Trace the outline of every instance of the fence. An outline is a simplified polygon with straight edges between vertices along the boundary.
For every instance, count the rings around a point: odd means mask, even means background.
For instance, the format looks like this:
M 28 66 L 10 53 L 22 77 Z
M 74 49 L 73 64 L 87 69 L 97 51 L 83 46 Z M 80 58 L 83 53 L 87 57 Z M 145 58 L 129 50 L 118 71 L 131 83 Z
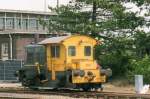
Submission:
M 22 67 L 22 60 L 0 60 L 0 81 L 17 81 L 17 79 L 14 74 L 16 74 L 14 73 Z

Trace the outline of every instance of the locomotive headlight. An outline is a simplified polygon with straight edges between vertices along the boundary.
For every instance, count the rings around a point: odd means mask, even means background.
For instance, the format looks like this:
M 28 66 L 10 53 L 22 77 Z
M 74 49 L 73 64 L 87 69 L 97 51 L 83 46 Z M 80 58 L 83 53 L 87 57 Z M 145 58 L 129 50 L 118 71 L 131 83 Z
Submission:
M 93 76 L 93 73 L 90 71 L 88 71 L 87 74 L 89 76 Z
M 93 72 L 89 71 L 87 72 L 88 80 L 89 81 L 93 80 L 95 76 L 94 76 Z
M 73 70 L 73 76 L 79 76 L 79 70 Z
M 84 70 L 80 70 L 80 75 L 82 78 L 85 74 Z

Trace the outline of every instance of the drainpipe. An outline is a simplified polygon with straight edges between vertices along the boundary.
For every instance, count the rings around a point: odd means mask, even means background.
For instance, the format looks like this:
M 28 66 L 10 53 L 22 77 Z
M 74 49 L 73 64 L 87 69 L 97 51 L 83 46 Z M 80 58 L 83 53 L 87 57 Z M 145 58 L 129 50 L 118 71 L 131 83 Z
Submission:
M 13 51 L 12 46 L 12 36 L 13 35 L 9 34 L 10 42 L 10 58 L 12 61 L 12 49 Z

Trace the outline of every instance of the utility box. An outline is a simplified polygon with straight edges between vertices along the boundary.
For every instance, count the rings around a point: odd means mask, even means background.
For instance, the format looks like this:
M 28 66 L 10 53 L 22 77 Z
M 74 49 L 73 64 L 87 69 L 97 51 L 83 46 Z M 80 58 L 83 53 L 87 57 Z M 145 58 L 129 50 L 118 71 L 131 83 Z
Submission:
M 136 93 L 140 93 L 143 87 L 143 75 L 135 75 L 135 89 Z

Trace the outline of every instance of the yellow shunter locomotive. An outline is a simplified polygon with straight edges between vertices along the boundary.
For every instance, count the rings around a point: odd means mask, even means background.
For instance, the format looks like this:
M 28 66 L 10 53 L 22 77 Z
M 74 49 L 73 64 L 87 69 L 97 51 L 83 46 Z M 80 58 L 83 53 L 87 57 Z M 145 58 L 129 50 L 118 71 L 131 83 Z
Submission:
M 81 35 L 73 35 L 71 36 L 64 36 L 48 38 L 42 41 L 35 45 L 30 45 L 26 46 L 27 57 L 26 62 L 22 69 L 17 72 L 19 79 L 22 83 L 23 86 L 26 86 L 30 88 L 44 87 L 59 88 L 68 88 L 66 87 L 73 88 L 81 88 L 84 90 L 89 90 L 93 88 L 98 89 L 98 88 L 102 88 L 102 83 L 106 82 L 106 70 L 102 70 L 100 66 L 99 66 L 94 58 L 93 53 L 94 55 L 94 47 L 97 43 L 98 42 L 94 39 L 90 37 Z

